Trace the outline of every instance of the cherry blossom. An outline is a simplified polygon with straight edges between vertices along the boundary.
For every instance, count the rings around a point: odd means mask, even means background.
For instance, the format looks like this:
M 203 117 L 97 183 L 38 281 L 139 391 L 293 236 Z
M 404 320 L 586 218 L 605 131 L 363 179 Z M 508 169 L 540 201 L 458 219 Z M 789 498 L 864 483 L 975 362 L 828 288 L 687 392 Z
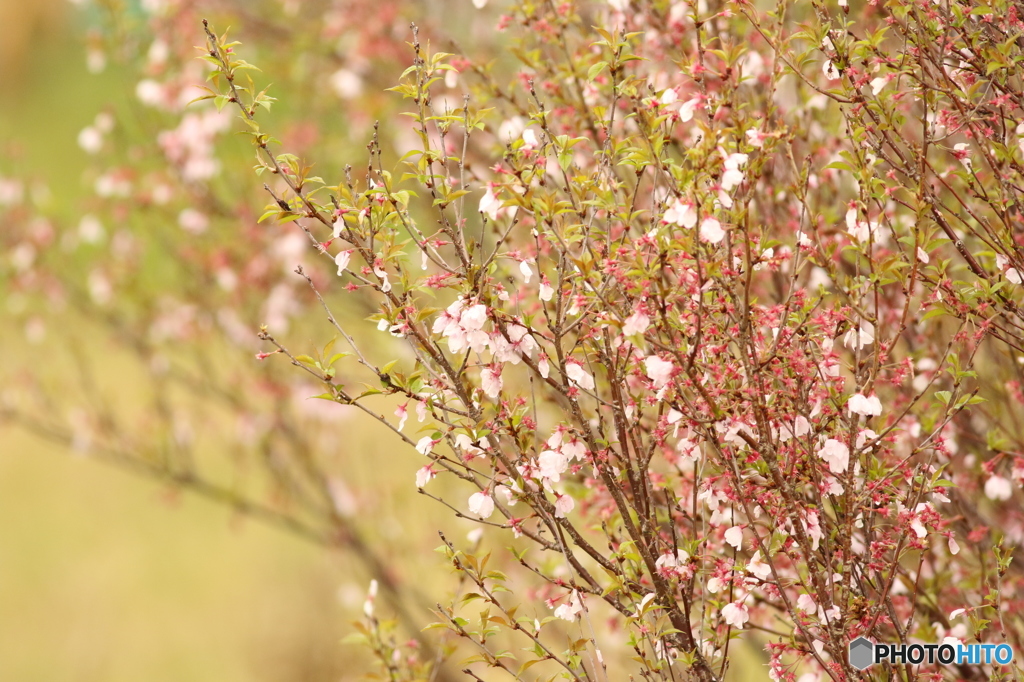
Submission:
M 850 453 L 848 447 L 840 441 L 829 437 L 818 451 L 817 455 L 828 463 L 831 473 L 843 473 L 848 469 Z
M 749 611 L 747 607 L 739 602 L 732 602 L 724 606 L 721 611 L 723 620 L 726 624 L 739 629 L 743 629 L 744 625 L 749 621 Z
M 493 500 L 490 494 L 485 491 L 472 494 L 469 499 L 468 504 L 469 511 L 476 516 L 483 519 L 489 518 L 493 513 L 495 508 Z
M 997 501 L 1008 500 L 1012 495 L 1012 486 L 1011 481 L 1003 477 L 996 475 L 989 477 L 984 486 L 984 490 L 985 494 L 989 499 Z
M 856 414 L 869 417 L 881 415 L 882 407 L 880 400 L 875 396 L 869 397 L 859 393 L 850 397 L 847 404 L 847 408 L 851 414 Z
M 658 389 L 665 387 L 672 378 L 675 367 L 673 363 L 662 359 L 654 354 L 645 358 L 644 361 L 647 375 L 651 380 L 655 388 Z

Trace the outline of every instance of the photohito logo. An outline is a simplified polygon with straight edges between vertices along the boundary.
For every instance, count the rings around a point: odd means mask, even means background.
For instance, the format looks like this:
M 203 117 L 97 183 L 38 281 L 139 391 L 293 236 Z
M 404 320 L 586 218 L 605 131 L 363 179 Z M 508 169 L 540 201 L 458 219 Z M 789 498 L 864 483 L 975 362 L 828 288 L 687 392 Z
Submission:
M 849 643 L 849 662 L 856 670 L 864 670 L 876 663 L 888 662 L 894 664 L 919 664 L 924 663 L 992 665 L 1008 665 L 1014 658 L 1013 648 L 1006 644 L 908 644 L 876 644 L 864 637 L 859 637 Z

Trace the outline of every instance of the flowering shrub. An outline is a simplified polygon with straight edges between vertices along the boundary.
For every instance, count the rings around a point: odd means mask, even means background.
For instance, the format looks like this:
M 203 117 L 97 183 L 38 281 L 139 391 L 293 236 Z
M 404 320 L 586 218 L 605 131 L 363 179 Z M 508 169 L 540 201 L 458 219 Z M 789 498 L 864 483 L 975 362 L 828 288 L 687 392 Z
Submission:
M 329 176 L 276 143 L 262 120 L 273 101 L 234 43 L 208 29 L 202 58 L 213 68 L 206 98 L 240 116 L 271 200 L 262 220 L 286 223 L 309 244 L 295 277 L 328 319 L 322 333 L 340 339 L 310 353 L 270 318 L 259 332 L 264 363 L 287 360 L 315 382 L 319 398 L 363 412 L 424 458 L 407 484 L 489 531 L 466 545 L 443 536 L 440 551 L 459 577 L 458 592 L 435 612 L 447 641 L 473 645 L 464 673 L 477 680 L 496 667 L 514 679 L 723 679 L 743 637 L 765 648 L 770 679 L 1007 679 L 1019 669 L 976 665 L 879 666 L 860 673 L 847 660 L 847 645 L 859 635 L 881 642 L 1004 641 L 1022 650 L 1022 573 L 1011 555 L 1024 538 L 1020 501 L 1024 454 L 1020 430 L 1022 343 L 1020 218 L 1024 106 L 1018 8 L 1010 3 L 938 2 L 807 3 L 613 2 L 516 3 L 496 23 L 517 65 L 436 51 L 412 28 L 409 67 L 392 90 L 405 104 L 418 143 L 397 150 L 375 125 L 364 166 Z M 389 624 L 376 620 L 373 588 L 359 634 L 392 679 L 430 679 L 454 653 L 447 645 L 435 659 L 403 647 Z M 206 139 L 222 129 L 219 116 L 208 110 L 162 143 L 169 161 L 208 172 Z M 399 341 L 397 359 L 335 307 L 367 305 L 379 336 Z M 479 548 L 491 540 L 511 548 L 500 557 Z

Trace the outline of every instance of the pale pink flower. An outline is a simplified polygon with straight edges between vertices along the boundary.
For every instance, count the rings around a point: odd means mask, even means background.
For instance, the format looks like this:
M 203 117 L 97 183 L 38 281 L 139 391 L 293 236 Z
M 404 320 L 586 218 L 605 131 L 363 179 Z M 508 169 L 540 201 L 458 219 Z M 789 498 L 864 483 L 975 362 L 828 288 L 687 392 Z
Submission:
M 954 155 L 968 171 L 972 171 L 972 162 L 969 156 L 969 145 L 966 143 L 958 143 L 954 145 Z
M 416 476 L 416 487 L 421 489 L 436 475 L 430 465 L 417 469 Z
M 582 605 L 580 596 L 578 592 L 574 590 L 570 595 L 567 601 L 563 604 L 557 607 L 554 612 L 555 617 L 570 621 L 575 621 L 582 609 Z
M 563 454 L 557 451 L 551 450 L 545 450 L 538 457 L 538 462 L 539 472 L 542 477 L 554 482 L 559 482 L 561 474 L 568 468 L 568 458 Z
M 697 221 L 697 214 L 692 203 L 685 203 L 681 200 L 677 198 L 665 212 L 663 218 L 665 222 L 677 225 L 686 228 L 691 228 L 695 226 Z
M 408 404 L 404 403 L 395 410 L 394 415 L 399 418 L 399 423 L 397 429 L 399 432 L 403 429 L 408 417 L 407 405 Z
M 817 606 L 813 598 L 807 594 L 801 594 L 797 600 L 797 608 L 805 613 L 813 613 L 817 610 Z
M 657 102 L 663 107 L 668 107 L 677 103 L 678 95 L 674 88 L 669 88 L 662 93 Z
M 500 370 L 496 370 L 486 366 L 481 372 L 481 386 L 485 394 L 492 399 L 498 398 L 503 387 Z
M 852 414 L 856 414 L 869 417 L 874 416 L 879 416 L 882 411 L 882 406 L 878 397 L 873 395 L 869 397 L 859 393 L 850 397 L 847 405 L 848 411 Z
M 554 506 L 555 508 L 555 516 L 558 518 L 563 518 L 575 508 L 575 502 L 573 498 L 567 494 L 561 494 L 555 493 L 556 499 Z
M 487 320 L 487 309 L 485 305 L 481 304 L 477 304 L 463 311 L 459 319 L 459 324 L 466 332 L 480 330 Z
M 823 73 L 828 80 L 838 80 L 840 77 L 840 73 L 831 60 L 826 60 L 822 69 Z
M 378 581 L 375 579 L 370 582 L 368 593 L 363 608 L 364 615 L 368 617 L 372 617 L 374 612 L 374 604 L 378 589 Z
M 812 550 L 816 551 L 818 549 L 820 542 L 824 535 L 817 512 L 813 511 L 808 511 L 801 522 L 808 535 L 812 540 Z
M 581 364 L 570 359 L 566 363 L 566 374 L 569 379 L 583 390 L 593 390 L 595 386 L 594 378 L 584 370 Z
M 646 331 L 650 324 L 650 319 L 646 314 L 639 310 L 637 310 L 625 320 L 622 330 L 623 335 L 627 337 L 642 334 Z
M 841 473 L 847 470 L 849 463 L 849 449 L 845 444 L 838 440 L 830 438 L 826 440 L 822 448 L 818 450 L 817 455 L 828 463 L 831 473 Z
M 533 149 L 540 145 L 534 128 L 527 128 L 522 132 L 523 148 L 526 149 Z
M 478 210 L 489 217 L 492 221 L 497 219 L 498 212 L 501 207 L 501 202 L 494 193 L 493 186 L 489 184 L 485 195 L 481 198 Z
M 757 550 L 748 563 L 746 568 L 750 573 L 763 580 L 767 580 L 771 573 L 771 569 L 770 565 L 762 560 L 760 550 Z
M 493 514 L 494 508 L 494 503 L 490 494 L 485 491 L 472 494 L 468 501 L 468 507 L 470 512 L 480 518 L 484 519 L 488 518 Z
M 560 449 L 563 454 L 570 459 L 582 461 L 585 457 L 587 450 L 586 446 L 581 440 L 574 440 L 561 445 Z
M 959 554 L 960 548 L 954 537 L 951 535 L 948 539 L 948 548 L 951 554 L 954 555 Z
M 703 241 L 715 244 L 719 243 L 725 238 L 725 232 L 718 220 L 710 216 L 702 221 L 700 227 L 700 236 Z
M 767 136 L 762 132 L 756 128 L 751 128 L 745 132 L 749 144 L 754 147 L 759 148 L 763 147 L 764 141 Z
M 540 300 L 545 301 L 549 301 L 553 298 L 554 290 L 546 280 L 542 282 L 539 288 L 539 296 Z
M 352 250 L 346 250 L 338 253 L 334 260 L 337 267 L 337 275 L 340 276 L 345 272 L 350 262 Z
M 994 501 L 1007 500 L 1012 496 L 1012 485 L 1010 480 L 997 475 L 993 475 L 985 482 L 984 490 L 986 497 Z
M 675 367 L 673 363 L 662 359 L 655 355 L 650 355 L 644 361 L 647 375 L 656 389 L 660 389 L 666 386 L 671 379 Z
M 677 550 L 676 554 L 668 553 L 662 554 L 656 561 L 656 567 L 660 569 L 674 569 L 686 565 L 689 559 L 689 554 L 683 550 Z
M 725 623 L 739 629 L 743 629 L 744 625 L 749 619 L 749 613 L 747 607 L 739 602 L 734 602 L 726 605 L 722 608 L 722 616 Z
M 542 378 L 547 379 L 550 373 L 550 366 L 546 355 L 544 355 L 538 360 L 538 364 L 537 368 Z
M 870 345 L 874 342 L 874 327 L 872 323 L 862 320 L 857 328 L 850 329 L 844 336 L 844 346 L 855 350 L 863 348 Z
M 725 541 L 736 549 L 740 549 L 743 539 L 743 532 L 741 526 L 733 526 L 724 532 Z
M 525 283 L 529 284 L 533 275 L 534 274 L 529 262 L 524 260 L 520 264 L 520 271 L 524 278 Z
M 697 108 L 703 108 L 703 104 L 700 96 L 697 96 L 688 100 L 682 104 L 679 110 L 679 114 L 681 122 L 687 122 L 692 119 Z
M 429 436 L 425 436 L 419 440 L 416 446 L 417 451 L 424 455 L 428 455 L 431 451 L 433 447 L 438 441 L 436 441 Z

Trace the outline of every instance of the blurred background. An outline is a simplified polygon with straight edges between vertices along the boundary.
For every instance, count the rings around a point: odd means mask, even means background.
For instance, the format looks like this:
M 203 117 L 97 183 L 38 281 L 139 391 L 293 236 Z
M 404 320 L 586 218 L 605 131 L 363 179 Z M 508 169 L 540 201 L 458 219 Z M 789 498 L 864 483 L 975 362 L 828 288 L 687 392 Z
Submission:
M 364 670 L 355 647 L 340 644 L 351 619 L 361 611 L 370 577 L 338 550 L 331 550 L 172 485 L 159 477 L 98 462 L 92 451 L 16 425 L 0 426 L 0 680 L 105 681 L 256 680 L 281 681 L 357 679 Z M 117 60 L 99 30 L 113 31 L 105 9 L 138 14 L 148 9 L 138 5 L 108 8 L 62 0 L 0 0 L 0 181 L 8 196 L 18 194 L 59 233 L 75 229 L 84 205 L 97 212 L 112 233 L 111 218 L 134 219 L 95 202 L 90 171 L 95 160 L 78 141 L 98 112 L 138 108 L 134 95 L 140 76 L 130 60 Z M 56 304 L 36 316 L 9 266 L 19 243 L 15 227 L 40 219 L 6 215 L 0 290 L 0 367 L 5 378 L 28 372 L 54 380 L 43 388 L 59 398 L 63 392 L 59 378 L 79 358 L 89 358 L 118 411 L 144 392 L 137 358 L 104 328 L 93 325 L 92 310 Z M 371 461 L 381 452 L 373 429 L 347 438 L 348 447 L 366 446 L 359 457 Z M 384 506 L 376 533 L 389 526 L 397 537 L 404 502 Z M 372 487 L 362 477 L 372 468 L 349 468 L 348 488 Z M 411 489 L 413 463 L 401 468 L 402 487 Z M 201 44 L 201 28 L 196 21 L 185 43 Z M 66 252 L 59 257 L 68 263 L 84 255 Z M 247 346 L 242 364 L 255 363 Z M 248 161 L 239 170 L 252 174 Z

